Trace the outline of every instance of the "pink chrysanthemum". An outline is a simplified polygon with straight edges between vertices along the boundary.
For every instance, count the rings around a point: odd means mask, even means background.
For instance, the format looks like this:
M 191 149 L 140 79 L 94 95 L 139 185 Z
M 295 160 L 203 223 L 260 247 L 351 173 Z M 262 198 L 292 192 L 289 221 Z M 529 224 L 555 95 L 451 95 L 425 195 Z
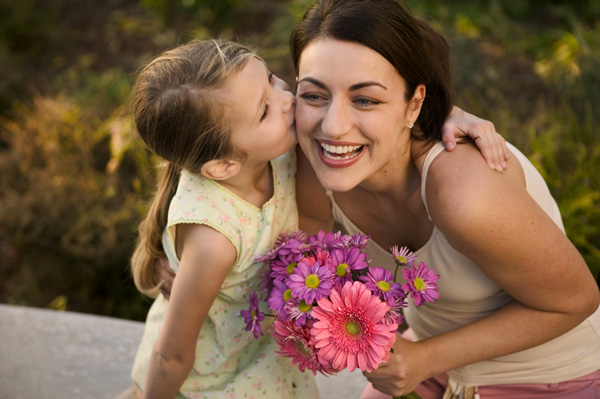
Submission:
M 413 267 L 403 269 L 403 275 L 407 283 L 403 284 L 403 290 L 410 294 L 413 299 L 416 306 L 423 305 L 424 301 L 431 302 L 439 298 L 438 287 L 436 283 L 440 276 L 436 274 L 421 261 L 418 266 L 411 266 Z
M 414 253 L 410 251 L 408 247 L 404 246 L 399 249 L 397 245 L 391 247 L 392 256 L 393 256 L 394 260 L 398 266 L 413 266 L 415 261 L 416 261 L 417 257 Z
M 284 321 L 275 318 L 270 334 L 274 337 L 280 348 L 277 352 L 292 359 L 292 364 L 298 364 L 299 369 L 303 372 L 308 368 L 315 376 L 317 371 L 327 375 L 332 372 L 327 366 L 320 363 L 316 353 L 316 348 L 311 344 L 310 327 L 310 323 L 306 326 L 297 326 L 292 320 Z
M 404 317 L 402 313 L 402 308 L 406 308 L 408 305 L 406 302 L 406 297 L 403 291 L 401 295 L 395 298 L 388 300 L 387 303 L 390 307 L 384 316 L 386 324 L 390 325 L 394 324 L 399 325 L 403 323 Z
M 386 302 L 382 302 L 378 296 L 374 295 L 360 282 L 347 282 L 340 291 L 334 289 L 329 297 L 318 300 L 318 306 L 313 309 L 312 315 L 317 320 L 312 327 L 311 332 L 319 358 L 330 363 L 334 370 L 340 371 L 346 368 L 351 372 L 358 367 L 363 371 L 371 371 L 377 368 L 380 363 L 387 360 L 390 356 L 390 350 L 396 338 L 397 325 L 386 325 L 383 321 L 389 306 Z

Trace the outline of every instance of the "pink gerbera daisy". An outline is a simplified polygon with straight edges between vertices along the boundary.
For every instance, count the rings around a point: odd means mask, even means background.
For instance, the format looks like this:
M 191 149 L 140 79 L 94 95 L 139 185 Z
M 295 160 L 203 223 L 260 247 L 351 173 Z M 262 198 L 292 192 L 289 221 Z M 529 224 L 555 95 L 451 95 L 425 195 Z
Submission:
M 424 301 L 431 302 L 440 297 L 438 291 L 438 287 L 436 283 L 440 276 L 436 274 L 421 261 L 418 266 L 413 266 L 403 269 L 403 275 L 407 283 L 403 284 L 403 290 L 410 294 L 413 299 L 416 306 L 423 305 Z
M 347 282 L 339 291 L 334 289 L 328 298 L 323 298 L 318 301 L 318 306 L 313 308 L 312 316 L 317 320 L 312 327 L 311 332 L 315 346 L 318 350 L 317 355 L 325 361 L 330 362 L 334 370 L 340 371 L 346 368 L 350 371 L 354 371 L 357 367 L 363 371 L 371 371 L 377 368 L 380 363 L 387 360 L 390 356 L 390 350 L 396 338 L 397 325 L 387 325 L 383 322 L 389 306 L 386 302 L 382 302 L 378 296 L 372 294 L 366 286 L 360 282 Z
M 292 320 L 284 321 L 279 319 L 275 319 L 270 332 L 278 344 L 281 349 L 276 352 L 292 359 L 292 364 L 298 364 L 299 369 L 303 372 L 307 369 L 311 370 L 315 376 L 317 371 L 326 375 L 331 373 L 330 369 L 320 363 L 317 357 L 315 347 L 311 344 L 310 327 L 310 323 L 306 326 L 297 326 Z

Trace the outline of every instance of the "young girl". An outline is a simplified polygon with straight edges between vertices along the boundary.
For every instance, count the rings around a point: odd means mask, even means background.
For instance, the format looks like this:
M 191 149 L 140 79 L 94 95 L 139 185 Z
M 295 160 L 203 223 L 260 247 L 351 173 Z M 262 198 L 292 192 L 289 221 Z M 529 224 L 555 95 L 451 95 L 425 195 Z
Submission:
M 150 149 L 167 161 L 166 170 L 147 217 L 141 225 L 138 245 L 132 260 L 132 269 L 136 286 L 144 294 L 155 297 L 160 288 L 154 282 L 153 260 L 164 251 L 177 275 L 169 301 L 159 294 L 150 310 L 132 373 L 140 397 L 149 398 L 319 398 L 313 375 L 302 372 L 286 358 L 279 356 L 274 341 L 269 334 L 257 340 L 247 331 L 240 311 L 247 308 L 247 297 L 260 288 L 262 264 L 254 262 L 254 256 L 268 252 L 281 233 L 295 231 L 299 226 L 294 183 L 295 159 L 294 98 L 286 84 L 271 73 L 258 56 L 238 43 L 211 41 L 195 41 L 166 52 L 149 63 L 142 71 L 133 89 L 131 98 L 137 130 Z

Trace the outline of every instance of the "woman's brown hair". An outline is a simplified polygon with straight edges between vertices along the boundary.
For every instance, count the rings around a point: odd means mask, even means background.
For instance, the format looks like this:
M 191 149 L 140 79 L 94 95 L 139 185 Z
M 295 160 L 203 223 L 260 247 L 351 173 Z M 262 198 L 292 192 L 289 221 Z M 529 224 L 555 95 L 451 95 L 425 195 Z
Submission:
M 426 97 L 416 124 L 418 128 L 412 130 L 413 137 L 421 139 L 441 140 L 441 128 L 453 106 L 453 93 L 448 46 L 446 40 L 426 23 L 417 19 L 397 0 L 320 0 L 311 6 L 304 15 L 302 21 L 294 28 L 290 41 L 290 46 L 296 74 L 298 74 L 300 59 L 303 51 L 312 41 L 323 38 L 328 38 L 359 43 L 376 51 L 393 65 L 406 82 L 407 89 L 405 95 L 406 102 L 411 99 L 416 88 L 420 84 L 426 85 Z
M 152 297 L 156 296 L 160 288 L 154 273 L 154 263 L 157 258 L 163 256 L 162 237 L 167 221 L 169 204 L 176 191 L 180 173 L 183 168 L 199 175 L 204 162 L 232 155 L 229 128 L 224 117 L 225 102 L 217 94 L 216 89 L 223 85 L 231 76 L 242 69 L 249 59 L 256 56 L 251 50 L 235 42 L 210 40 L 206 41 L 197 40 L 165 52 L 154 59 L 141 70 L 129 97 L 137 132 L 151 150 L 166 161 L 164 172 L 159 178 L 157 190 L 146 217 L 140 225 L 138 241 L 131 262 L 132 272 L 136 286 L 142 293 Z

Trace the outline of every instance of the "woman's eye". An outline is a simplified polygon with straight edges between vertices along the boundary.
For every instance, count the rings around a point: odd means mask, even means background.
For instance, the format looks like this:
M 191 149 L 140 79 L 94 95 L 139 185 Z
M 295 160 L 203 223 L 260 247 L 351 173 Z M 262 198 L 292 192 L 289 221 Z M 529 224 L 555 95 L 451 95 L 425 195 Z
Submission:
M 356 104 L 362 107 L 365 107 L 380 104 L 380 102 L 378 101 L 366 98 L 359 98 L 355 100 L 355 102 Z
M 269 104 L 265 105 L 264 111 L 260 119 L 260 122 L 264 121 L 267 117 L 269 113 Z
M 300 97 L 308 102 L 316 102 L 323 99 L 324 98 L 320 95 L 316 94 L 307 93 L 305 94 L 301 94 Z
M 269 83 L 271 83 L 272 85 L 274 78 L 273 80 L 274 74 L 273 72 L 269 71 L 268 75 L 268 79 Z

